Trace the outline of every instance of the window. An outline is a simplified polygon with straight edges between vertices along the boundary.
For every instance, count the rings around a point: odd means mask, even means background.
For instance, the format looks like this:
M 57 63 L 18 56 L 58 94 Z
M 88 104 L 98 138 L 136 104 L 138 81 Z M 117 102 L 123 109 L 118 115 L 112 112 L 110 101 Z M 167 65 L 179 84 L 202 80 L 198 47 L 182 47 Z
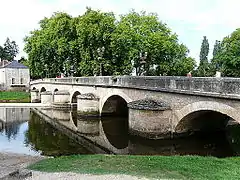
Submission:
M 23 84 L 23 78 L 20 79 L 20 84 Z
M 15 84 L 15 78 L 12 78 L 12 84 Z

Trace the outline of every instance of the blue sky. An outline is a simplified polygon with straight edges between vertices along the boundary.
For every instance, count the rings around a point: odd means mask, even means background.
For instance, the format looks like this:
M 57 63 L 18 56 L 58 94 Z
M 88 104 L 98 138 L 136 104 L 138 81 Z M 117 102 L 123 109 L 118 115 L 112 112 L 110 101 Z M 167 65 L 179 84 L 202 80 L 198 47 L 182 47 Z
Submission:
M 210 58 L 215 40 L 221 40 L 235 30 L 235 29 L 240 27 L 239 11 L 240 1 L 236 0 L 9 0 L 1 2 L 0 19 L 0 44 L 4 44 L 7 36 L 16 41 L 20 48 L 20 53 L 17 58 L 25 55 L 23 51 L 24 44 L 22 39 L 32 30 L 38 28 L 38 22 L 45 17 L 51 16 L 53 12 L 59 11 L 63 11 L 75 16 L 83 14 L 87 6 L 104 11 L 111 11 L 118 15 L 127 13 L 131 9 L 138 11 L 144 10 L 148 12 L 154 12 L 158 14 L 160 20 L 168 25 L 172 30 L 174 32 L 178 34 L 180 42 L 186 45 L 190 50 L 190 55 L 198 60 L 200 48 L 203 36 L 206 35 L 210 44 Z

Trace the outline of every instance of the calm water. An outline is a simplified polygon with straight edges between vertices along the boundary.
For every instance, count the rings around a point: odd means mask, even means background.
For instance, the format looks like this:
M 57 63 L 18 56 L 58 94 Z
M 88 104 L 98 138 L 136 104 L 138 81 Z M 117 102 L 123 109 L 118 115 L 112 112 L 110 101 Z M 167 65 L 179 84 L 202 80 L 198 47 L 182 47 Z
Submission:
M 75 112 L 46 109 L 31 110 L 26 108 L 0 108 L 0 152 L 8 152 L 21 153 L 33 155 L 40 155 L 54 156 L 74 154 L 88 154 L 105 153 L 141 155 L 145 154 L 150 155 L 187 155 L 185 154 L 209 155 L 219 157 L 235 156 L 239 154 L 240 150 L 240 139 L 239 126 L 235 126 L 229 127 L 227 131 L 207 133 L 197 133 L 190 137 L 168 140 L 149 140 L 142 138 L 128 135 L 128 124 L 126 118 L 109 117 L 100 119 L 86 119 L 78 118 Z

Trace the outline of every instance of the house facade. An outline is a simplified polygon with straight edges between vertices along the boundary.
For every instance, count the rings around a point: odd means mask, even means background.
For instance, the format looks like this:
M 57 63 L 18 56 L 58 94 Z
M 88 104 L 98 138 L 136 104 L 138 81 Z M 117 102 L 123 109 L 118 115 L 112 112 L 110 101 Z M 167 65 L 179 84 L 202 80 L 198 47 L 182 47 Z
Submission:
M 10 62 L 6 60 L 1 60 L 0 63 L 0 89 L 4 90 L 8 90 L 12 88 L 19 87 L 25 88 L 29 86 L 30 79 L 30 75 L 29 68 L 15 60 Z

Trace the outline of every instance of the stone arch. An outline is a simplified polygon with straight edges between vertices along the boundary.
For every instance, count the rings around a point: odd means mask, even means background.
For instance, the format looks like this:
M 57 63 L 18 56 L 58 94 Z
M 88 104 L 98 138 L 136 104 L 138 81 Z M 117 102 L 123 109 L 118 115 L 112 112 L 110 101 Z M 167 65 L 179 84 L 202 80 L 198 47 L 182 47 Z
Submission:
M 36 90 L 36 87 L 33 87 L 32 90 Z
M 44 88 L 43 86 L 40 90 L 40 93 L 47 91 L 46 90 L 45 86 Z
M 113 114 L 119 116 L 126 115 L 127 112 L 128 114 L 128 110 L 127 103 L 128 103 L 132 101 L 128 96 L 123 93 L 116 93 L 112 94 L 108 94 L 108 96 L 104 97 L 100 103 L 100 114 L 102 115 Z
M 74 91 L 70 96 L 70 101 L 68 102 L 73 103 L 77 103 L 77 96 L 81 94 L 79 91 Z
M 187 121 L 190 121 L 194 119 L 207 118 L 211 119 L 214 116 L 216 116 L 216 119 L 212 121 L 218 121 L 217 117 L 218 119 L 219 117 L 219 122 L 222 121 L 221 123 L 224 123 L 230 120 L 235 122 L 240 123 L 240 116 L 239 112 L 234 108 L 228 105 L 222 103 L 210 101 L 199 101 L 201 102 L 196 102 L 188 105 L 179 110 L 175 110 L 175 117 L 173 120 L 173 127 L 175 132 L 181 132 L 186 131 L 187 127 L 194 125 L 192 124 L 188 124 Z M 196 121 L 199 125 L 200 124 L 198 120 L 198 122 Z M 210 123 L 212 123 L 210 119 L 209 124 Z

